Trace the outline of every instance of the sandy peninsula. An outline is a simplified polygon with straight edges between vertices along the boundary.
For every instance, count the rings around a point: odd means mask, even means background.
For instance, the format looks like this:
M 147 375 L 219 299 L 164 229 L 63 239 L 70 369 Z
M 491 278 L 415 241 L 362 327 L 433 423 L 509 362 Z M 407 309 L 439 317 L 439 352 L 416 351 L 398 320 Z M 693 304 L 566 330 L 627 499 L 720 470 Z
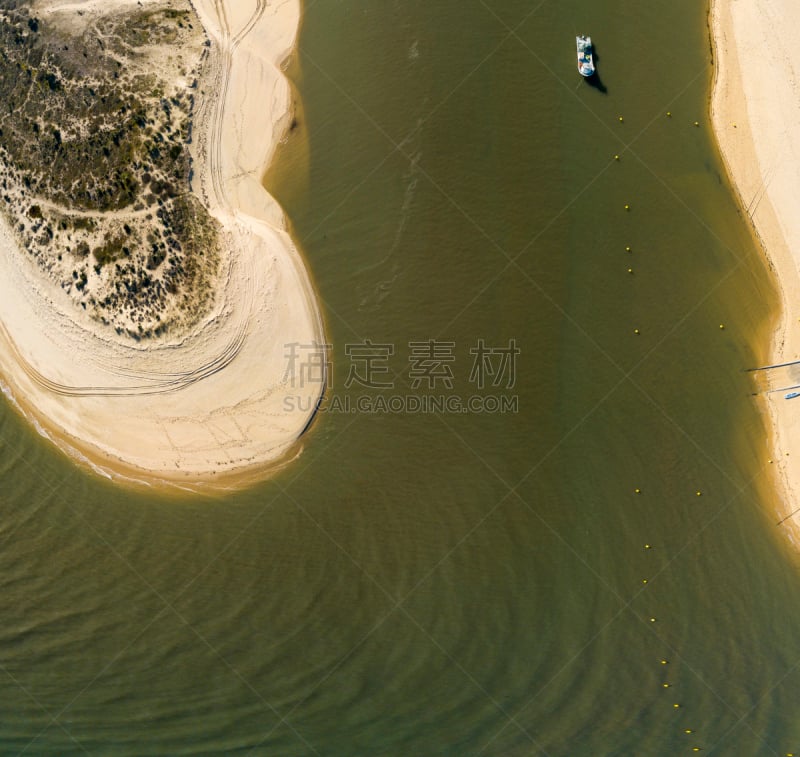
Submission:
M 716 52 L 716 75 L 712 99 L 712 118 L 715 132 L 730 175 L 738 191 L 777 278 L 782 297 L 782 312 L 772 347 L 770 365 L 800 360 L 800 214 L 798 207 L 800 177 L 800 58 L 797 54 L 797 31 L 800 27 L 800 4 L 793 0 L 712 0 L 711 19 Z M 800 365 L 759 374 L 772 422 L 772 453 L 782 500 L 780 518 L 790 539 L 800 548 L 800 481 L 800 398 L 786 401 L 780 388 L 800 385 Z
M 280 68 L 294 44 L 300 20 L 300 0 L 271 3 L 260 0 L 193 0 L 192 4 L 208 38 L 208 62 L 198 83 L 193 120 L 191 189 L 218 224 L 222 249 L 218 290 L 208 313 L 185 333 L 135 341 L 89 317 L 27 260 L 7 220 L 0 216 L 0 370 L 5 394 L 39 429 L 68 454 L 105 475 L 149 483 L 164 482 L 187 487 L 236 486 L 294 454 L 324 388 L 319 376 L 302 370 L 301 360 L 316 359 L 325 336 L 315 294 L 303 260 L 287 232 L 283 211 L 261 185 L 262 177 L 291 117 L 291 89 Z M 43 19 L 107 12 L 110 4 L 93 0 L 61 3 L 41 0 L 32 4 Z M 157 7 L 161 0 L 124 0 L 115 6 Z

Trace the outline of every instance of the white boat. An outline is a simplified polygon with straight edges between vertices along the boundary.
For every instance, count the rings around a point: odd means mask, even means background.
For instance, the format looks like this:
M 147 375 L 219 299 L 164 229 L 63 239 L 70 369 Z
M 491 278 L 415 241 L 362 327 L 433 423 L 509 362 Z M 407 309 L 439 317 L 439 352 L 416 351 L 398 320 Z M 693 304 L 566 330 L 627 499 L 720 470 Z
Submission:
M 595 72 L 595 67 L 593 59 L 591 37 L 580 35 L 576 37 L 577 52 L 578 70 L 581 75 L 585 77 L 591 77 Z

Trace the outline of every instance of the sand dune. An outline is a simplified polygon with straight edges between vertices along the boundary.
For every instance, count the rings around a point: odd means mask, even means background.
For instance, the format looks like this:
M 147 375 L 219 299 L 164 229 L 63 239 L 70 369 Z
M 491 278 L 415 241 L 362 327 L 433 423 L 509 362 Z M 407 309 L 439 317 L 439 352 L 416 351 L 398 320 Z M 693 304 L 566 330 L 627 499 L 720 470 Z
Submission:
M 716 46 L 717 72 L 712 103 L 713 125 L 729 171 L 775 271 L 782 294 L 782 318 L 774 340 L 771 364 L 800 359 L 800 220 L 796 201 L 800 184 L 800 62 L 796 49 L 796 38 L 800 23 L 800 4 L 793 0 L 713 0 L 712 11 L 713 33 Z M 783 518 L 800 508 L 800 399 L 784 400 L 784 391 L 766 394 L 774 432 L 772 455 L 781 486 Z M 769 389 L 800 383 L 800 370 L 787 370 L 774 377 Z M 785 521 L 790 538 L 800 547 L 800 517 L 796 515 Z
M 294 43 L 300 15 L 298 0 L 269 5 L 263 0 L 195 0 L 194 6 L 212 42 L 210 77 L 200 82 L 195 124 L 193 189 L 222 227 L 225 254 L 223 282 L 213 312 L 181 339 L 124 341 L 80 312 L 23 257 L 5 221 L 0 222 L 0 363 L 6 392 L 18 406 L 65 451 L 107 473 L 149 482 L 164 481 L 194 487 L 224 482 L 227 486 L 256 475 L 291 452 L 311 417 L 322 388 L 321 381 L 299 381 L 289 369 L 287 344 L 311 345 L 324 342 L 321 319 L 313 289 L 301 257 L 285 229 L 282 210 L 261 185 L 261 179 L 289 117 L 290 91 L 279 67 Z

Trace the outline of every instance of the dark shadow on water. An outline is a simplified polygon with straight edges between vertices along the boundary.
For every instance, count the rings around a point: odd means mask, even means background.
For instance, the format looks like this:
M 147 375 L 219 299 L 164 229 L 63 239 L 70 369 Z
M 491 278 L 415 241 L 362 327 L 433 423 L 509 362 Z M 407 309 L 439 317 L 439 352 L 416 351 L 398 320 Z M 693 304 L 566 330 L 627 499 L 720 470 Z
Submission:
M 592 87 L 604 94 L 608 92 L 607 88 L 602 81 L 597 71 L 599 67 L 600 57 L 596 44 L 592 43 L 592 55 L 595 66 L 595 73 L 586 78 L 587 83 Z
M 586 77 L 585 80 L 588 85 L 596 89 L 605 95 L 608 91 L 607 88 L 601 80 L 597 71 L 589 77 Z

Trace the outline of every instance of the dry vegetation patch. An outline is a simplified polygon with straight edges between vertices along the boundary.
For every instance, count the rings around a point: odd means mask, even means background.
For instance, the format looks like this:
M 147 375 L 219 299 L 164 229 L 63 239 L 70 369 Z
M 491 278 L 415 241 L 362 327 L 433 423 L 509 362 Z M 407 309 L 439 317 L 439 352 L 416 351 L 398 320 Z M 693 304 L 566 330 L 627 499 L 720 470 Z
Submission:
M 218 228 L 190 190 L 191 162 L 189 151 L 196 84 L 208 54 L 208 42 L 188 0 L 166 0 L 141 6 L 123 3 L 107 12 L 77 6 L 0 0 L 0 191 L 2 206 L 22 245 L 37 265 L 97 320 L 137 339 L 178 331 L 196 322 L 210 308 L 219 262 Z

